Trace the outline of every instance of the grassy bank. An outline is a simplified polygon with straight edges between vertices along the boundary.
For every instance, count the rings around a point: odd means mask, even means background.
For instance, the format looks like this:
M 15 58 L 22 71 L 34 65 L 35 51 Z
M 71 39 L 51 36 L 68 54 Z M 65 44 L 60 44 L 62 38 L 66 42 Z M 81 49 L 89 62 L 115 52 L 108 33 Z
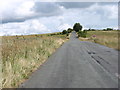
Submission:
M 62 44 L 63 44 L 66 39 L 66 36 L 64 35 L 55 35 L 47 34 L 43 34 L 41 35 L 35 35 L 17 36 L 3 36 L 2 39 L 2 46 L 1 44 L 2 50 L 2 76 L 3 74 L 2 81 L 2 87 L 5 88 L 18 87 L 19 84 L 25 80 L 29 78 L 27 77 L 34 71 L 43 63 L 44 63 L 51 54 Z
M 108 47 L 113 48 L 119 50 L 120 50 L 120 48 L 118 48 L 118 31 L 88 31 L 87 34 L 87 38 L 81 38 L 80 36 L 80 40 L 83 41 L 89 41 L 94 42 L 99 44 L 104 45 Z

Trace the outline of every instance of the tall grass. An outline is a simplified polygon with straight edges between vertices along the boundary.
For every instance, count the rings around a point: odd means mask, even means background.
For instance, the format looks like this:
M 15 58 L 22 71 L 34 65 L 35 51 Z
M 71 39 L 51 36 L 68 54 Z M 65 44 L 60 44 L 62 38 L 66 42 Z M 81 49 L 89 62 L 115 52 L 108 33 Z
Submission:
M 29 75 L 38 68 L 41 64 L 45 62 L 45 61 L 56 49 L 57 48 L 65 41 L 65 36 L 61 36 L 57 35 L 56 36 L 52 36 L 48 34 L 44 35 L 36 35 L 18 36 L 3 36 L 2 39 L 2 73 L 3 77 L 2 78 L 2 87 L 5 88 L 18 87 L 18 85 L 26 79 L 28 79 Z
M 120 31 L 88 31 L 87 34 L 87 38 L 86 39 L 80 38 L 80 40 L 85 41 L 89 41 L 94 42 L 99 44 L 104 45 L 108 47 L 113 48 L 119 50 L 120 50 L 120 48 L 118 46 L 118 32 Z
M 2 41 L 2 37 L 0 37 L 0 89 L 2 89 L 2 67 L 1 69 L 2 65 L 2 56 L 1 49 L 2 51 L 1 45 Z

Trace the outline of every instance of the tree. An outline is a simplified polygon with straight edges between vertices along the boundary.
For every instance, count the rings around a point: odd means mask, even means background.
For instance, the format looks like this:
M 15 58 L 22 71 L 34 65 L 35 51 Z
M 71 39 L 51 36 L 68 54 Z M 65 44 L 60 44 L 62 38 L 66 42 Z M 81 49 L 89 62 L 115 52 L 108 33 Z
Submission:
M 67 34 L 67 32 L 68 31 L 64 30 L 63 29 L 62 34 Z
M 112 31 L 114 29 L 110 28 L 107 28 L 107 31 Z
M 114 29 L 112 28 L 106 28 L 108 29 L 103 29 L 103 31 L 112 31 Z
M 67 32 L 70 33 L 74 30 L 70 28 L 68 28 Z
M 80 30 L 82 30 L 82 25 L 79 24 L 81 23 L 75 23 L 73 27 L 73 29 L 77 32 Z

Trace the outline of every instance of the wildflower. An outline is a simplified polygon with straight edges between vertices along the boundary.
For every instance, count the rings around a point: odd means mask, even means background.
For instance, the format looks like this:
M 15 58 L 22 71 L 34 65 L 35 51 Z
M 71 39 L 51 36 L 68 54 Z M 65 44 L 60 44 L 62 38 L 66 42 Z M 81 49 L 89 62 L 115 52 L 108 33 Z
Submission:
M 97 36 L 95 35 L 91 36 L 95 38 Z

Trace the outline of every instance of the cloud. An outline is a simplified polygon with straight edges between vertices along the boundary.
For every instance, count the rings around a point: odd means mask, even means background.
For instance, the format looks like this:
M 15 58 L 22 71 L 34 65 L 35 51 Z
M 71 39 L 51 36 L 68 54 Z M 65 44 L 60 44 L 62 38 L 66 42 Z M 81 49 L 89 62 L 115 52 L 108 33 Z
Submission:
M 66 30 L 69 28 L 72 28 L 72 26 L 68 24 L 62 24 L 64 25 L 60 25 L 58 28 L 59 31 Z
M 15 0 L 15 2 L 11 2 L 6 4 L 8 7 L 9 8 L 4 8 L 3 13 L 3 21 L 4 19 L 3 28 L 4 26 L 3 30 L 1 27 L 0 35 L 12 35 L 23 34 L 23 35 L 27 34 L 31 34 L 36 33 L 36 34 L 45 33 L 62 31 L 63 30 L 71 27 L 77 22 L 81 23 L 82 26 L 83 24 L 83 28 L 94 28 L 98 29 L 101 28 L 105 28 L 109 27 L 116 28 L 118 24 L 118 8 L 117 4 L 100 3 L 96 3 L 86 6 L 88 5 L 84 3 L 85 6 L 78 6 L 81 4 L 75 6 L 74 3 L 70 6 L 68 2 L 66 2 L 66 5 L 62 5 L 58 3 L 48 3 L 48 2 L 40 4 L 40 2 L 35 2 L 31 0 L 27 1 L 20 0 Z M 0 9 L 0 14 L 1 12 L 1 7 Z M 72 4 L 71 2 L 70 4 Z M 67 5 L 68 3 L 68 7 Z
M 62 12 L 62 8 L 60 6 L 53 2 L 36 2 L 32 10 L 36 11 L 35 12 L 40 14 L 40 16 L 45 16 L 43 17 L 52 16 L 60 15 Z
M 22 22 L 26 20 L 26 19 L 30 19 L 31 17 L 35 16 L 34 13 L 35 12 L 30 9 L 34 6 L 34 2 L 31 0 L 27 1 L 29 0 L 23 1 L 25 0 L 13 0 L 7 1 L 9 0 L 4 0 L 2 1 L 1 1 L 3 5 L 0 6 L 0 14 L 2 15 L 0 19 L 1 20 L 2 18 L 2 24 L 3 23 L 14 22 Z
M 27 20 L 42 17 L 40 18 L 45 17 L 60 16 L 65 13 L 66 10 L 73 9 L 77 9 L 75 10 L 80 9 L 77 12 L 84 10 L 86 12 L 87 7 L 89 9 L 88 12 L 90 11 L 90 8 L 92 13 L 92 10 L 96 11 L 96 13 L 101 14 L 99 13 L 103 14 L 106 12 L 106 15 L 110 17 L 109 18 L 113 19 L 116 18 L 117 11 L 116 8 L 116 3 L 100 3 L 96 5 L 96 3 L 94 2 L 40 2 L 32 0 L 12 0 L 10 1 L 5 0 L 1 1 L 3 3 L 1 4 L 0 5 L 0 12 L 2 15 L 2 23 L 20 22 L 23 22 Z M 110 13 L 111 16 L 107 15 Z M 110 5 L 110 10 L 109 8 Z M 115 11 L 114 13 L 112 12 Z M 7 5 L 7 9 L 6 7 Z M 71 11 L 72 13 L 72 10 Z
M 5 6 L 6 4 L 7 8 L 2 5 L 3 6 L 0 6 L 1 9 L 2 7 L 2 11 L 0 8 L 1 12 L 0 12 L 2 15 L 2 23 L 17 22 L 23 22 L 27 20 L 39 17 L 44 17 L 55 16 L 60 15 L 62 14 L 62 10 L 63 8 L 55 3 L 53 2 L 36 2 L 32 0 L 26 1 L 20 0 L 20 1 L 18 0 L 18 2 L 15 0 L 16 1 L 8 2 L 6 3 L 5 1 Z
M 34 4 L 34 2 L 32 1 L 27 1 L 23 3 L 18 7 L 17 8 L 15 11 L 16 15 L 20 17 L 31 16 L 34 14 L 34 11 L 30 10 L 33 8 Z
M 50 33 L 51 33 L 51 30 L 47 28 L 44 24 L 41 23 L 36 19 L 32 20 L 31 20 L 19 23 L 10 23 L 4 24 L 0 27 L 3 27 L 2 31 L 0 31 L 0 35 L 20 35 L 35 34 Z
M 101 5 L 98 3 L 95 4 L 87 8 L 82 9 L 76 8 L 67 9 L 63 12 L 67 12 L 63 14 L 64 19 L 62 19 L 62 22 L 65 23 L 72 25 L 77 22 L 80 22 L 83 26 L 85 28 L 94 28 L 98 29 L 102 28 L 113 27 L 113 28 L 117 26 L 118 20 L 117 22 L 118 16 L 118 9 L 117 5 L 111 5 L 113 4 L 109 5 L 108 4 L 104 5 Z
M 84 2 L 57 2 L 57 4 L 60 4 L 58 5 L 63 6 L 68 9 L 71 8 L 87 8 L 94 4 L 94 2 L 86 2 L 88 3 Z
M 106 18 L 107 17 L 110 19 L 117 19 L 118 13 L 118 5 L 116 4 L 117 5 L 112 4 L 114 5 L 111 4 L 101 5 L 98 3 L 95 4 L 88 9 L 89 11 L 93 12 L 93 11 L 97 14 L 103 15 L 101 16 Z

